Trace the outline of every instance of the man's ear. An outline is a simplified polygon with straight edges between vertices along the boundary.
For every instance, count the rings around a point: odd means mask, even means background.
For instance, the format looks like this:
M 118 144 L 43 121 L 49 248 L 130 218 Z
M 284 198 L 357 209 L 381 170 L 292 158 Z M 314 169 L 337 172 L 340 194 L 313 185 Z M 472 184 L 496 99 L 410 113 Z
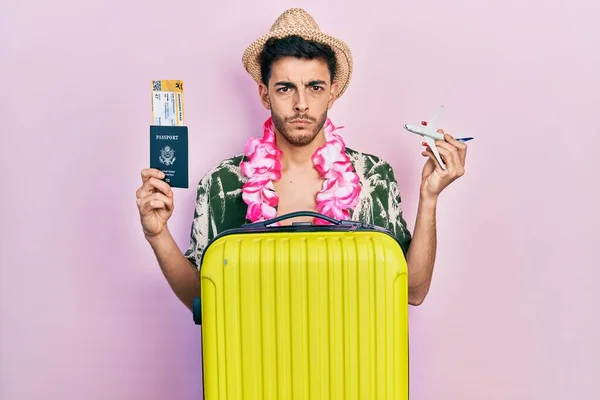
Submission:
M 331 87 L 328 104 L 328 109 L 331 109 L 336 99 L 339 88 L 339 84 L 336 82 L 334 82 L 331 86 Z
M 262 83 L 258 85 L 258 90 L 260 99 L 264 107 L 268 110 L 271 108 L 270 103 L 269 97 L 268 90 L 267 86 Z

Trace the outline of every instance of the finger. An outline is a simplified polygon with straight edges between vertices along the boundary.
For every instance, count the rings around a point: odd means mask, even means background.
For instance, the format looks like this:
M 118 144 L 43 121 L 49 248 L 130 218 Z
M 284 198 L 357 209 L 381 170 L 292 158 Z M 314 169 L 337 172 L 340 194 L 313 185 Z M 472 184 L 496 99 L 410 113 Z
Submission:
M 455 165 L 457 160 L 458 156 L 452 152 L 452 151 L 442 145 L 436 143 L 437 149 L 440 156 L 445 163 L 448 168 L 449 168 Z
M 140 209 L 140 215 L 145 216 L 150 214 L 155 211 L 153 210 L 158 210 L 162 209 L 167 210 L 167 206 L 166 205 L 163 201 L 159 200 L 149 200 L 148 202 L 144 203 L 144 204 Z
M 460 161 L 457 149 L 453 146 L 447 143 L 441 142 L 437 147 L 440 155 L 446 164 L 447 168 L 449 174 L 455 176 L 461 176 L 464 172 L 464 168 Z
M 161 180 L 154 177 L 150 177 L 138 190 L 136 194 L 138 198 L 147 196 L 155 192 L 160 192 L 167 196 L 172 197 L 173 193 L 171 188 L 169 184 Z
M 157 169 L 153 168 L 146 168 L 141 171 L 141 174 L 142 182 L 145 182 L 152 177 L 159 179 L 163 179 L 166 175 L 161 171 Z
M 138 199 L 137 203 L 141 214 L 144 215 L 149 213 L 156 209 L 164 209 L 168 211 L 173 211 L 174 207 L 173 199 L 172 197 L 168 197 L 161 193 L 156 192 L 146 196 Z
M 463 172 L 460 174 L 464 173 L 464 168 L 466 156 L 466 151 L 467 147 L 465 143 L 457 140 L 451 135 L 445 132 L 441 128 L 436 131 L 444 136 L 444 140 L 436 140 L 436 145 L 439 151 L 440 146 L 444 146 L 446 142 L 451 145 L 456 151 L 457 158 L 456 159 L 460 164 L 459 170 L 463 168 Z M 450 147 L 446 147 L 451 151 L 454 152 Z
M 464 167 L 466 156 L 467 151 L 467 147 L 466 143 L 455 139 L 452 135 L 446 134 L 444 136 L 446 142 L 452 145 L 457 149 L 460 161 Z
M 445 146 L 444 142 L 439 140 L 435 140 L 435 146 L 440 154 L 440 156 L 447 165 L 449 160 L 452 155 L 451 147 Z M 433 153 L 433 152 L 429 146 L 426 142 L 422 142 L 423 146 L 427 149 L 426 152 L 429 152 L 435 159 L 435 155 Z M 436 157 L 435 161 L 439 166 L 439 163 Z
M 444 141 L 438 140 L 435 143 L 438 150 L 443 149 L 447 151 L 447 152 L 451 154 L 455 162 L 458 162 L 459 158 L 458 151 L 458 149 L 451 144 Z
M 172 211 L 174 208 L 174 200 L 172 196 L 168 196 L 158 192 L 155 192 L 149 196 L 150 200 L 153 201 L 155 200 L 162 201 L 168 211 Z
M 463 151 L 458 147 L 451 143 L 446 141 L 440 141 L 435 144 L 440 148 L 444 148 L 451 152 L 453 157 L 452 159 L 459 176 L 461 176 L 464 174 L 464 170 L 466 154 L 466 149 Z M 460 147 L 462 147 L 461 143 L 452 138 L 456 142 L 457 142 Z
M 427 146 L 427 149 L 423 152 L 421 154 L 429 158 L 429 161 L 433 163 L 435 169 L 442 173 L 444 172 L 444 170 L 441 166 L 438 160 L 433 152 L 430 148 L 431 147 Z

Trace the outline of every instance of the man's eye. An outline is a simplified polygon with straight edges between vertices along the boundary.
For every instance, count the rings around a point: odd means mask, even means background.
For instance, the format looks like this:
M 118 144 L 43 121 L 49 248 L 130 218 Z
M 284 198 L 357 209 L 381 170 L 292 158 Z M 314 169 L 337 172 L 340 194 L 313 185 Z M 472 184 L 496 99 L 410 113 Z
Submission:
M 279 89 L 280 92 L 284 92 L 288 90 L 289 89 L 291 88 L 288 87 L 284 87 Z
M 322 87 L 318 86 L 313 86 L 313 89 L 317 91 L 322 90 Z

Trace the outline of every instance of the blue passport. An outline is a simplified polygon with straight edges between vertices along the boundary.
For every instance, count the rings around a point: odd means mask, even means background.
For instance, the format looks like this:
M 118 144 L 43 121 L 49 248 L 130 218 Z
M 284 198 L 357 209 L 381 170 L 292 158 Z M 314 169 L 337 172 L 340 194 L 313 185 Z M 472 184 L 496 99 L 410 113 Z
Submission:
M 162 171 L 165 175 L 164 181 L 174 188 L 189 188 L 188 155 L 188 130 L 187 126 L 164 126 L 150 125 L 150 168 L 154 168 Z

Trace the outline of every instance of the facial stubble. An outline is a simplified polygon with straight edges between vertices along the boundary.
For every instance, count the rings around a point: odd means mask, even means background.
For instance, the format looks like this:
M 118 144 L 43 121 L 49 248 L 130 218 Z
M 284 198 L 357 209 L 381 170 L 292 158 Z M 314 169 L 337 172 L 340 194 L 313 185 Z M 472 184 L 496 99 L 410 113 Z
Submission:
M 325 124 L 327 117 L 327 108 L 319 118 L 320 119 L 316 119 L 307 115 L 297 114 L 291 117 L 285 118 L 279 116 L 271 105 L 271 114 L 275 128 L 291 145 L 299 147 L 309 145 L 316 137 Z M 286 128 L 286 123 L 295 119 L 304 119 L 315 123 L 314 128 L 312 131 L 305 129 L 305 134 L 294 136 L 291 135 Z

